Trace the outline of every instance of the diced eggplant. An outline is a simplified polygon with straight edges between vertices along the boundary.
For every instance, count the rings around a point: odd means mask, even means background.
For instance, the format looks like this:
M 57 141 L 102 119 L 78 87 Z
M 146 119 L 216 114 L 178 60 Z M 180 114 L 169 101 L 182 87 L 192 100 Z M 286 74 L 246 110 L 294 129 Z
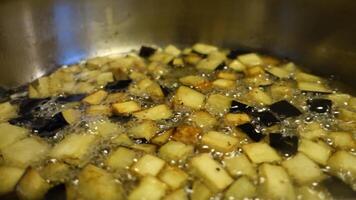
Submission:
M 121 91 L 128 88 L 131 83 L 132 83 L 132 80 L 130 79 L 126 80 L 120 80 L 110 83 L 109 83 L 104 87 L 105 89 L 106 90 L 110 92 L 116 92 Z
M 249 106 L 243 103 L 233 100 L 231 103 L 231 104 L 229 112 L 232 113 L 238 113 L 242 112 L 249 113 L 253 112 L 255 109 L 251 106 Z
M 309 157 L 311 159 L 319 164 L 324 165 L 326 165 L 329 158 L 332 152 L 330 147 L 321 141 L 316 142 L 309 140 L 305 139 L 301 139 L 300 142 L 298 149 L 298 151 L 303 153 Z
M 225 165 L 227 170 L 230 174 L 231 175 L 236 178 L 242 175 L 248 176 L 250 178 L 254 180 L 256 180 L 258 176 L 257 175 L 256 169 L 255 167 L 244 154 L 240 154 L 242 155 L 237 155 L 233 157 L 230 158 L 230 157 L 224 159 L 223 161 Z
M 132 150 L 128 149 L 124 147 L 119 147 L 118 149 L 111 153 L 106 161 L 106 165 L 110 167 L 111 169 L 118 170 L 128 169 L 134 162 L 134 160 L 137 156 L 137 154 Z
M 194 112 L 191 116 L 191 121 L 195 123 L 198 127 L 205 128 L 211 128 L 216 125 L 217 121 L 215 117 L 214 117 L 210 114 L 207 112 L 201 111 L 197 111 L 199 112 Z
M 322 189 L 317 189 L 311 186 L 303 186 L 298 188 L 297 189 L 297 193 L 300 198 L 304 200 L 330 200 L 332 199 L 329 193 Z M 341 196 L 337 195 L 335 195 L 339 197 Z M 338 188 L 337 186 L 336 188 Z
M 238 60 L 234 60 L 227 66 L 237 72 L 241 73 L 242 72 L 246 72 L 247 67 L 239 61 Z
M 256 142 L 261 141 L 265 136 L 265 135 L 261 133 L 261 131 L 256 128 L 253 124 L 249 123 L 247 123 L 243 124 L 238 126 L 236 126 L 240 129 L 251 139 Z
M 193 108 L 194 109 L 200 109 L 204 106 L 205 100 L 205 95 L 197 91 L 184 86 L 180 86 L 182 87 L 179 87 L 175 95 L 174 99 L 174 103 L 178 105 L 181 105 Z
M 39 173 L 35 169 L 31 168 L 28 168 L 25 173 L 17 185 L 16 188 L 17 195 L 22 199 L 34 200 L 39 199 L 43 199 L 50 187 L 49 183 L 41 177 Z
M 146 197 L 143 199 L 148 200 L 159 200 L 163 198 L 167 191 L 168 190 L 167 185 L 156 178 L 151 176 L 147 176 L 142 179 L 141 180 L 138 186 L 132 191 L 131 192 L 128 197 L 128 200 L 142 200 L 143 197 Z
M 205 106 L 207 111 L 211 113 L 216 115 L 223 114 L 227 112 L 231 106 L 231 98 L 228 97 L 220 94 L 213 94 L 208 97 L 208 98 Z
M 252 197 L 256 196 L 257 189 L 256 187 L 247 177 L 243 176 L 242 176 L 233 183 L 231 185 L 227 190 L 225 194 L 225 198 L 226 200 L 230 199 L 241 200 L 249 198 L 254 198 Z
M 151 139 L 151 143 L 161 146 L 167 142 L 170 138 L 173 133 L 173 128 L 166 130 L 159 133 L 154 137 Z
M 263 198 L 266 199 L 276 199 L 293 200 L 297 199 L 295 193 L 293 186 L 289 177 L 287 173 L 284 169 L 283 167 L 269 164 L 265 163 L 266 164 L 262 164 L 259 168 L 259 172 L 262 180 L 260 186 L 260 190 Z
M 192 192 L 190 196 L 190 199 L 193 200 L 209 200 L 210 198 L 213 194 L 207 186 L 200 181 L 198 180 L 197 180 L 193 183 Z
M 293 105 L 287 101 L 286 100 L 282 100 L 272 104 L 272 105 L 269 106 L 270 110 L 278 116 L 281 120 L 291 117 L 295 117 L 301 115 L 302 113 L 300 110 Z
M 307 100 L 307 104 L 309 108 L 310 111 L 320 113 L 324 113 L 331 112 L 332 102 L 331 100 L 327 99 L 309 99 L 311 100 Z
M 10 145 L 26 137 L 29 132 L 27 129 L 20 127 L 14 126 L 10 124 L 6 123 L 0 123 L 0 151 Z
M 103 90 L 99 90 L 85 97 L 82 101 L 85 103 L 92 105 L 96 105 L 101 103 L 108 95 L 109 94 L 105 91 Z
M 13 192 L 17 183 L 25 172 L 25 169 L 16 167 L 4 166 L 0 166 L 0 197 L 2 197 L 2 196 L 10 193 Z
M 223 63 L 226 57 L 224 53 L 219 52 L 215 51 L 217 52 L 213 52 L 206 58 L 201 60 L 196 66 L 197 69 L 205 71 L 213 71 Z
M 229 80 L 233 80 L 233 81 L 237 80 L 237 76 L 236 73 L 232 72 L 228 72 L 222 71 L 218 73 L 217 78 Z
M 187 125 L 182 125 L 177 127 L 172 137 L 174 140 L 182 142 L 186 144 L 190 144 L 194 145 L 198 142 L 198 138 L 199 136 L 202 132 L 203 131 L 199 128 Z
M 301 137 L 312 140 L 315 139 L 322 138 L 326 136 L 327 134 L 326 130 L 324 130 L 318 122 L 313 122 L 309 124 L 308 124 L 304 127 L 299 130 L 298 133 Z
M 61 103 L 65 103 L 78 102 L 85 98 L 88 95 L 84 94 L 72 94 L 74 95 L 61 96 L 56 99 L 57 102 Z
M 234 49 L 232 50 L 231 50 L 227 56 L 228 58 L 233 59 L 238 58 L 236 57 L 243 54 L 247 54 L 251 52 L 245 49 Z
M 144 153 L 151 154 L 155 154 L 157 149 L 156 145 L 150 144 L 137 144 L 135 143 L 131 145 L 130 148 L 135 150 L 140 151 Z
M 158 155 L 160 156 L 160 157 L 168 162 L 173 160 L 177 161 L 181 160 L 183 161 L 187 159 L 193 152 L 194 148 L 192 145 L 188 145 L 180 142 L 174 141 L 170 141 L 160 147 Z
M 166 166 L 160 173 L 158 177 L 160 180 L 167 184 L 170 188 L 174 190 L 179 188 L 183 186 L 186 182 L 188 178 L 188 174 L 187 174 L 182 170 L 176 167 L 168 166 Z
M 173 90 L 167 87 L 160 85 L 162 86 L 160 86 L 164 96 L 166 97 L 170 95 L 171 94 Z
M 327 162 L 327 164 L 330 168 L 330 172 L 342 180 L 346 183 L 350 184 L 354 191 L 356 191 L 355 181 L 356 171 L 356 156 L 348 152 L 343 150 L 339 150 L 333 154 Z
M 26 167 L 35 162 L 42 160 L 47 154 L 50 147 L 49 146 L 46 142 L 40 139 L 41 138 L 29 137 L 31 138 L 26 138 L 18 141 L 10 145 L 3 149 L 2 150 L 2 155 L 4 159 L 5 163 L 21 167 Z
M 282 159 L 281 158 L 274 149 L 267 144 L 262 142 L 258 143 L 252 143 L 244 145 L 242 148 L 252 162 L 257 164 L 265 162 L 272 162 L 279 161 Z
M 289 78 L 291 73 L 288 71 L 282 68 L 278 67 L 270 67 L 272 68 L 265 70 L 269 73 L 278 78 L 283 79 L 287 79 Z
M 217 151 L 224 152 L 228 152 L 233 151 L 236 147 L 239 141 L 237 138 L 229 135 L 214 131 L 209 131 L 202 136 L 201 141 L 203 145 L 207 145 L 210 147 L 208 148 L 214 149 Z
M 190 86 L 198 87 L 203 84 L 208 83 L 208 79 L 205 78 L 205 77 L 194 75 L 189 75 L 187 76 L 186 76 L 179 78 L 179 80 L 182 84 Z
M 282 162 L 282 166 L 286 169 L 288 173 L 298 184 L 302 185 L 309 184 L 314 182 L 318 182 L 324 178 L 323 172 L 321 170 L 318 165 L 302 153 L 298 153 L 298 154 L 291 158 Z
M 63 110 L 62 109 L 62 113 L 61 111 L 63 117 L 66 121 L 67 123 L 72 125 L 73 124 L 74 124 L 80 120 L 81 116 L 81 111 L 78 109 L 71 108 Z
M 255 66 L 247 68 L 247 70 L 245 72 L 246 76 L 251 78 L 255 78 L 261 76 L 259 77 L 263 77 L 262 75 L 266 74 L 265 73 L 264 67 L 263 69 L 261 66 Z M 258 85 L 260 85 L 259 83 Z M 265 85 L 264 83 L 263 85 Z
M 97 121 L 93 121 L 87 124 L 88 126 L 87 125 L 88 130 L 91 134 L 96 135 L 103 137 L 109 137 L 123 133 L 123 129 L 116 123 L 114 123 L 108 120 L 99 120 Z
M 269 127 L 274 125 L 280 122 L 280 121 L 272 112 L 265 110 L 267 111 L 263 111 L 257 112 L 252 113 L 253 116 L 257 118 L 259 122 L 265 126 Z
M 280 133 L 270 133 L 269 136 L 270 146 L 271 146 L 281 153 L 289 156 L 296 154 L 298 149 L 298 142 L 299 140 L 297 136 L 296 135 L 286 136 Z
M 263 60 L 260 57 L 260 56 L 254 53 L 249 53 L 247 54 L 239 55 L 238 58 L 238 60 L 242 62 L 244 64 L 250 66 L 254 66 L 263 64 Z
M 272 100 L 270 96 L 265 92 L 259 88 L 253 88 L 253 89 L 249 91 L 246 95 L 246 96 L 250 102 L 251 102 L 264 105 L 268 105 L 272 104 Z
M 71 171 L 72 173 L 72 170 L 69 165 L 63 162 L 62 162 L 56 161 L 58 162 L 51 162 L 45 165 L 39 172 L 43 178 L 51 182 L 52 183 L 59 183 L 64 182 L 72 178 Z
M 202 179 L 204 184 L 206 184 L 211 191 L 217 192 L 221 191 L 228 187 L 233 181 L 233 180 L 221 164 L 216 161 L 208 154 L 201 154 L 191 159 L 191 168 L 193 169 L 193 173 L 198 177 Z
M 139 119 L 160 120 L 170 118 L 173 114 L 171 109 L 166 105 L 164 104 L 160 104 L 162 105 L 159 105 L 137 112 L 134 113 L 133 116 Z
M 304 92 L 319 93 L 324 94 L 328 94 L 332 93 L 332 91 L 324 86 L 324 85 L 318 83 L 306 82 L 298 82 L 297 85 L 298 85 L 298 89 Z
M 181 54 L 181 50 L 176 47 L 177 46 L 171 45 L 169 45 L 165 47 L 164 52 L 168 53 L 175 56 L 179 56 Z
M 226 66 L 226 64 L 227 63 L 223 62 L 222 63 L 218 65 L 215 69 L 215 71 L 217 71 L 224 70 Z
M 239 113 L 235 114 L 233 113 L 229 113 L 225 115 L 224 120 L 226 124 L 234 126 L 238 126 L 243 124 L 251 122 L 251 118 L 247 114 L 243 113 Z
M 14 118 L 18 116 L 17 111 L 18 109 L 16 105 L 13 105 L 9 102 L 4 102 L 6 103 L 0 103 L 0 122 L 5 122 Z
M 66 200 L 66 188 L 65 184 L 61 184 L 57 185 L 48 190 L 44 197 L 44 200 Z
M 337 148 L 340 149 L 346 149 L 344 150 L 350 149 L 356 147 L 356 143 L 354 139 L 353 138 L 352 134 L 349 132 L 343 132 L 339 131 L 337 132 L 331 132 L 327 134 L 327 137 L 331 139 L 332 141 L 332 145 Z
M 124 195 L 125 196 L 123 188 L 121 184 L 117 181 L 115 179 L 111 174 L 102 169 L 90 164 L 85 167 L 79 174 L 78 179 L 78 189 L 79 199 L 94 200 L 100 199 L 111 200 L 125 200 Z
M 216 80 L 212 82 L 212 85 L 215 87 L 223 89 L 232 89 L 236 86 L 236 82 L 232 80 L 222 79 L 216 79 Z
M 147 58 L 154 54 L 156 51 L 156 49 L 151 47 L 146 46 L 142 46 L 139 51 L 139 56 L 144 57 L 142 58 Z
M 197 53 L 205 55 L 209 54 L 218 50 L 218 48 L 214 46 L 206 44 L 200 43 L 195 44 L 192 48 L 193 50 L 193 51 L 197 52 Z
M 112 104 L 112 106 L 114 113 L 119 115 L 122 114 L 128 114 L 141 110 L 141 105 L 138 103 L 134 101 L 128 101 L 124 102 L 116 103 Z
M 140 122 L 138 122 L 140 123 L 132 127 L 128 130 L 129 135 L 133 137 L 134 138 L 145 138 L 146 140 L 150 140 L 151 138 L 155 136 L 158 129 L 157 124 L 153 121 L 149 120 L 145 120 Z
M 95 147 L 96 137 L 96 136 L 89 134 L 71 134 L 69 135 L 68 135 L 61 141 L 54 146 L 50 153 L 50 156 L 59 160 L 62 160 L 68 163 L 76 165 L 80 165 L 84 163 L 89 159 L 88 154 L 90 153 L 90 149 L 94 147 Z
M 165 165 L 165 161 L 155 156 L 148 154 L 146 154 L 137 161 L 131 168 L 132 171 L 137 174 L 141 176 L 149 176 L 147 175 L 156 176 L 162 170 Z

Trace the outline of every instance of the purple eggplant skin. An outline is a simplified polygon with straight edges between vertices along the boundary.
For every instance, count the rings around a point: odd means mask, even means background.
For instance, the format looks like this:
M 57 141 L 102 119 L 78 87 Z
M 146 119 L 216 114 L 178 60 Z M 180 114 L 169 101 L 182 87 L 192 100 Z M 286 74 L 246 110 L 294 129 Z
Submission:
M 106 90 L 110 92 L 116 92 L 121 91 L 127 89 L 132 82 L 131 78 L 126 80 L 120 80 L 113 82 L 109 83 L 104 87 L 105 89 Z
M 295 117 L 301 115 L 302 113 L 300 110 L 290 103 L 287 101 L 283 100 L 272 104 L 272 105 L 269 106 L 271 112 L 275 113 L 281 120 L 291 117 Z
M 332 101 L 328 99 L 323 99 L 319 98 L 317 99 L 313 99 L 307 100 L 307 104 L 309 109 L 311 112 L 322 113 L 330 113 L 332 108 Z
M 46 194 L 45 195 L 44 200 L 66 200 L 66 187 L 64 183 L 57 185 L 48 190 Z
M 252 115 L 253 116 L 258 119 L 256 120 L 262 124 L 260 125 L 263 125 L 269 127 L 274 125 L 280 122 L 280 120 L 271 112 L 267 110 L 263 111 L 257 112 L 253 112 Z
M 232 113 L 249 113 L 247 114 L 254 112 L 255 108 L 253 108 L 253 107 L 237 101 L 233 100 L 231 103 L 230 109 L 229 112 Z
M 269 136 L 269 143 L 271 147 L 272 147 L 281 153 L 281 154 L 291 156 L 296 154 L 298 149 L 298 145 L 299 139 L 296 135 L 287 136 L 280 133 L 270 133 Z
M 151 47 L 146 46 L 142 46 L 139 51 L 139 56 L 145 58 L 147 58 L 154 54 L 156 51 L 156 49 Z
M 252 140 L 256 142 L 258 142 L 262 140 L 265 136 L 266 135 L 262 134 L 260 130 L 256 129 L 256 128 L 253 124 L 249 123 L 245 123 L 236 127 L 238 128 L 242 131 Z

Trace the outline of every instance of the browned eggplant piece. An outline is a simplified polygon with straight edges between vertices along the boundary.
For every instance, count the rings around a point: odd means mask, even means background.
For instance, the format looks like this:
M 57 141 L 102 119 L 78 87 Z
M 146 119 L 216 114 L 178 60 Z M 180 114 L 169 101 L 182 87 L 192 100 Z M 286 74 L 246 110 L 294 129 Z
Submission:
M 244 49 L 233 49 L 235 50 L 231 50 L 227 56 L 227 58 L 231 59 L 235 59 L 238 55 L 250 53 L 252 52 Z
M 279 133 L 270 133 L 269 136 L 270 146 L 271 146 L 278 151 L 284 155 L 286 155 L 290 156 L 296 154 L 298 149 L 298 141 L 299 141 L 298 137 L 294 135 L 290 136 L 284 136 L 283 134 Z
M 142 46 L 139 51 L 139 56 L 145 58 L 147 58 L 154 54 L 156 51 L 156 49 L 151 47 L 146 46 Z
M 243 112 L 246 113 L 250 113 L 254 111 L 255 109 L 251 106 L 246 105 L 246 104 L 233 100 L 231 103 L 230 109 L 229 112 L 232 113 L 239 113 Z
M 109 91 L 110 92 L 115 92 L 123 90 L 129 87 L 129 86 L 132 82 L 131 78 L 126 80 L 120 80 L 113 82 L 109 83 L 105 86 L 105 90 Z
M 59 103 L 63 103 L 78 102 L 85 98 L 88 95 L 86 94 L 75 94 L 71 95 L 58 97 L 56 101 Z
M 293 105 L 287 101 L 285 100 L 284 100 L 274 103 L 269 107 L 271 111 L 277 115 L 281 120 L 291 117 L 295 117 L 301 115 L 302 113 L 300 110 Z
M 260 123 L 265 126 L 269 127 L 274 125 L 280 122 L 280 121 L 274 114 L 269 111 L 261 111 L 259 112 L 253 112 L 252 115 L 256 118 L 257 118 Z
M 112 115 L 114 116 L 110 116 L 109 119 L 113 122 L 126 123 L 133 119 L 133 116 L 129 115 L 128 116 L 122 115 Z
M 48 190 L 44 198 L 44 200 L 66 200 L 66 188 L 65 184 L 61 184 L 57 185 Z
M 262 134 L 261 131 L 256 128 L 253 124 L 249 123 L 247 123 L 243 124 L 238 126 L 236 126 L 240 129 L 251 139 L 256 142 L 260 141 L 266 136 Z
M 332 105 L 332 101 L 328 99 L 323 99 L 319 98 L 321 99 L 313 99 L 307 100 L 307 104 L 309 108 L 310 111 L 318 113 L 327 113 L 331 111 Z

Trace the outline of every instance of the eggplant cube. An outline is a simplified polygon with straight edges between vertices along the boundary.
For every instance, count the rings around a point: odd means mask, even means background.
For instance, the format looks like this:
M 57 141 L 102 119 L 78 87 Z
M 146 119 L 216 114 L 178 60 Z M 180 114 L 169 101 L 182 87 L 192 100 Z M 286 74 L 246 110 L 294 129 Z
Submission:
M 146 138 L 144 139 L 149 140 L 153 137 L 154 137 L 158 129 L 158 128 L 155 122 L 150 120 L 145 120 L 140 122 L 135 126 L 131 127 L 128 131 L 131 137 L 132 136 L 134 138 Z
M 244 124 L 236 126 L 243 131 L 249 138 L 256 142 L 258 142 L 262 140 L 262 139 L 266 136 L 262 134 L 260 130 L 258 130 L 255 126 L 250 123 L 246 123 Z
M 200 43 L 196 43 L 198 44 L 193 45 L 192 49 L 196 52 L 200 54 L 209 54 L 218 50 L 218 48 L 214 46 L 206 44 Z
M 151 176 L 147 176 L 142 179 L 137 187 L 129 194 L 128 199 L 129 200 L 140 200 L 144 197 L 145 200 L 159 200 L 163 198 L 166 193 L 168 188 L 167 187 L 164 183 L 160 181 L 156 178 Z
M 262 111 L 260 112 L 256 112 L 252 114 L 255 117 L 264 125 L 268 127 L 272 126 L 281 121 L 274 115 L 274 114 L 269 111 Z
M 213 194 L 208 187 L 198 180 L 193 183 L 193 189 L 191 194 L 190 197 L 191 200 L 209 200 L 210 198 Z
M 54 183 L 58 183 L 63 182 L 67 180 L 72 177 L 71 176 L 70 173 L 72 172 L 70 166 L 67 164 L 66 163 L 57 161 L 58 162 L 51 162 L 44 166 L 39 172 L 41 176 L 45 179 L 50 181 Z
M 225 164 L 227 171 L 234 177 L 238 177 L 242 175 L 248 176 L 250 178 L 255 180 L 256 178 L 257 180 L 257 173 L 255 168 L 251 162 L 250 163 L 249 159 L 243 154 L 229 158 L 225 158 L 223 161 Z
M 217 122 L 216 118 L 212 116 L 212 115 L 207 112 L 201 111 L 197 111 L 199 112 L 195 112 L 191 115 L 191 119 L 198 127 L 205 128 L 211 128 L 215 126 Z
M 165 104 L 161 104 L 145 110 L 143 110 L 139 112 L 136 112 L 132 115 L 139 119 L 160 120 L 170 118 L 172 115 L 173 114 L 171 109 L 166 105 Z
M 285 68 L 276 67 L 272 67 L 266 70 L 266 71 L 276 77 L 282 79 L 288 79 L 290 76 L 290 72 L 284 69 Z
M 175 96 L 174 101 L 176 104 L 186 106 L 195 109 L 201 109 L 204 105 L 205 97 L 206 96 L 201 93 L 187 87 L 183 86 L 182 86 L 178 88 L 178 89 Z
M 74 124 L 80 119 L 81 115 L 81 111 L 77 109 L 69 108 L 70 109 L 66 109 L 62 111 L 62 115 L 65 120 L 68 124 Z
M 319 93 L 324 93 L 329 94 L 327 93 L 332 93 L 332 91 L 324 86 L 324 85 L 318 83 L 306 82 L 298 82 L 297 85 L 299 90 L 306 92 Z
M 180 169 L 176 167 L 166 166 L 160 173 L 158 177 L 160 180 L 167 184 L 170 188 L 174 190 L 179 188 L 183 186 L 184 185 L 188 178 L 188 176 L 185 172 Z
M 95 121 L 88 123 L 88 131 L 92 134 L 97 135 L 101 137 L 107 137 L 119 134 L 123 132 L 123 129 L 116 123 L 114 123 L 108 120 L 97 120 L 99 121 Z
M 84 98 L 82 101 L 88 104 L 92 105 L 96 105 L 101 103 L 108 95 L 108 93 L 107 92 L 103 90 L 100 90 Z
M 331 154 L 331 148 L 324 143 L 320 141 L 319 142 L 315 142 L 310 140 L 304 139 L 302 139 L 299 146 L 298 151 L 303 153 L 311 159 L 319 164 L 324 165 L 326 165 L 329 158 Z
M 288 102 L 284 100 L 277 102 L 270 105 L 270 109 L 273 113 L 277 114 L 280 119 L 284 119 L 290 117 L 294 117 L 298 116 L 302 114 L 300 110 Z
M 135 152 L 132 150 L 128 149 L 124 147 L 119 147 L 118 149 L 111 153 L 106 161 L 107 167 L 108 165 L 111 169 L 118 170 L 128 169 L 134 162 L 134 160 L 137 156 Z
M 4 102 L 6 103 L 0 103 L 0 122 L 4 122 L 8 120 L 17 116 L 17 107 L 13 105 L 12 105 L 8 102 Z
M 211 132 L 206 133 L 202 136 L 201 141 L 203 145 L 208 145 L 211 149 L 215 149 L 217 151 L 224 152 L 228 152 L 233 151 L 236 147 L 239 141 L 238 139 L 232 136 L 227 135 L 219 132 L 213 131 L 209 131 Z
M 321 170 L 318 165 L 302 153 L 298 153 L 298 154 L 291 158 L 291 159 L 283 161 L 282 165 L 287 171 L 290 176 L 300 185 L 309 184 L 313 182 L 318 182 L 324 178 L 323 172 Z M 307 173 L 302 173 L 305 172 Z
M 239 113 L 235 114 L 233 113 L 229 113 L 225 115 L 224 120 L 226 124 L 234 126 L 237 126 L 248 123 L 252 120 L 251 119 L 248 114 L 243 113 Z
M 258 163 L 268 162 L 272 162 L 279 161 L 282 159 L 281 158 L 274 149 L 267 144 L 262 142 L 258 143 L 253 143 L 247 144 L 242 147 L 244 151 L 253 163 L 260 164 Z
M 250 53 L 248 54 L 244 54 L 237 57 L 239 61 L 243 63 L 244 65 L 251 66 L 255 66 L 263 64 L 263 60 L 260 57 L 260 56 L 254 53 Z
M 241 113 L 239 112 L 251 113 L 254 109 L 254 108 L 243 103 L 233 100 L 231 103 L 231 106 L 229 112 L 232 113 Z
M 272 103 L 272 99 L 271 98 L 267 93 L 262 90 L 258 88 L 255 88 L 251 90 L 246 94 L 249 99 L 254 102 L 264 105 L 270 105 Z
M 229 109 L 231 104 L 231 100 L 230 98 L 220 94 L 213 94 L 208 97 L 208 98 L 205 106 L 207 111 L 213 114 L 217 115 L 226 113 Z
M 26 171 L 22 168 L 6 166 L 0 166 L 0 196 L 10 193 L 14 190 L 17 183 L 20 179 L 24 173 Z
M 288 156 L 296 154 L 298 149 L 298 141 L 299 141 L 298 137 L 294 135 L 292 136 L 283 136 L 282 134 L 278 133 L 271 133 L 269 134 L 270 146 L 271 146 L 283 154 L 288 155 Z
M 87 165 L 80 173 L 78 177 L 79 182 L 78 187 L 78 193 L 81 198 L 79 199 L 95 200 L 99 199 L 112 200 L 124 200 L 124 192 L 121 184 L 116 181 L 113 176 L 104 170 L 93 165 Z
M 110 106 L 108 105 L 92 105 L 88 107 L 87 107 L 86 111 L 86 115 L 91 116 L 111 116 L 112 114 L 112 110 Z
M 354 191 L 355 189 L 354 183 L 354 178 L 356 175 L 356 157 L 347 151 L 341 150 L 333 154 L 330 158 L 327 163 L 331 170 L 331 172 L 345 182 L 350 184 L 352 187 Z
M 221 191 L 228 187 L 233 181 L 233 180 L 223 167 L 208 154 L 201 154 L 191 159 L 191 166 L 193 170 L 193 171 L 196 175 L 197 176 L 203 180 L 203 184 L 204 182 L 212 191 L 216 192 Z
M 263 180 L 263 181 L 260 186 L 260 190 L 262 194 L 262 196 L 266 199 L 276 199 L 295 200 L 296 198 L 295 192 L 293 186 L 287 173 L 284 169 L 284 168 L 279 166 L 268 164 L 264 163 L 266 164 L 263 164 L 259 167 L 259 171 L 260 175 Z
M 82 163 L 86 161 L 87 157 L 90 152 L 90 149 L 94 146 L 96 138 L 94 135 L 88 134 L 71 134 L 69 135 L 68 135 L 61 141 L 54 146 L 50 153 L 50 156 L 57 159 L 65 161 L 68 163 L 77 165 Z
M 194 75 L 189 75 L 187 76 L 182 77 L 178 80 L 183 84 L 189 86 L 199 87 L 200 85 L 204 85 L 203 84 L 208 82 L 208 81 L 205 77 Z
M 131 168 L 131 170 L 139 175 L 143 176 L 152 175 L 150 176 L 155 176 L 162 170 L 165 165 L 165 161 L 155 156 L 148 154 L 146 154 L 137 161 Z
M 116 114 L 129 114 L 133 112 L 135 112 L 141 110 L 141 107 L 137 102 L 133 101 L 128 101 L 126 102 L 116 103 L 112 105 L 113 109 Z
M 29 168 L 25 173 L 24 175 L 19 182 L 16 188 L 17 194 L 21 199 L 43 199 L 43 198 L 49 189 L 50 187 L 49 183 L 41 177 L 39 173 L 35 170 L 31 168 Z
M 139 56 L 144 57 L 142 58 L 147 58 L 153 55 L 156 51 L 157 50 L 151 47 L 146 46 L 142 46 L 139 51 Z
M 349 132 L 331 132 L 327 135 L 333 142 L 333 146 L 337 147 L 336 148 L 348 150 L 347 149 L 355 148 L 356 147 L 356 143 L 352 136 L 353 135 Z
M 179 189 L 171 193 L 164 198 L 164 200 L 189 200 L 188 197 L 187 192 L 183 189 Z
M 252 198 L 252 197 L 256 196 L 257 189 L 256 187 L 247 177 L 243 176 L 242 176 L 233 183 L 231 185 L 227 190 L 225 194 L 225 199 L 233 199 L 240 200 L 248 198 Z
M 29 132 L 27 129 L 21 127 L 10 125 L 12 124 L 4 123 L 0 123 L 0 151 L 4 148 L 5 148 L 9 145 L 17 141 L 26 137 Z
M 165 144 L 159 149 L 159 156 L 163 159 L 167 161 L 167 162 L 173 160 L 177 161 L 182 160 L 186 160 L 188 156 L 192 154 L 194 149 L 195 148 L 191 145 L 188 145 L 180 142 L 174 141 L 170 141 Z
M 46 142 L 42 141 L 41 139 L 32 137 L 33 138 L 26 138 L 18 141 L 8 146 L 2 150 L 2 155 L 6 163 L 12 164 L 17 166 L 26 167 L 35 162 L 38 161 L 42 160 L 47 154 L 50 147 L 49 146 Z

